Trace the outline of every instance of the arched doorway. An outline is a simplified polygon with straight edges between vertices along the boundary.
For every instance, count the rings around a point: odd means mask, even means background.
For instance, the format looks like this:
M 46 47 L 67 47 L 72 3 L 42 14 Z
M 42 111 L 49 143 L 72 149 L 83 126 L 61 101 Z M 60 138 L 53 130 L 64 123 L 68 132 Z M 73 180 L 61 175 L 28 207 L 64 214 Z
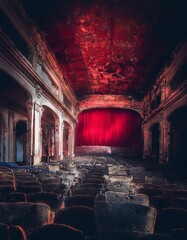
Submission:
M 150 130 L 151 132 L 151 144 L 152 142 L 151 149 L 151 156 L 152 160 L 157 161 L 155 162 L 159 162 L 159 158 L 160 146 L 160 134 L 159 123 L 155 123 L 154 126 L 153 124 Z
M 179 170 L 186 172 L 187 166 L 187 106 L 185 106 L 175 111 L 169 116 L 170 128 L 170 136 L 169 155 L 169 164 Z
M 4 142 L 5 138 L 4 136 L 5 130 L 5 125 L 4 116 L 3 118 L 2 114 L 0 114 L 0 162 L 4 162 L 5 160 L 5 140 Z
M 55 126 L 56 116 L 54 112 L 48 107 L 47 106 L 43 106 L 44 110 L 41 121 L 42 131 L 42 161 L 45 162 L 50 162 L 50 160 L 54 160 L 56 156 L 55 157 L 56 150 L 55 135 Z
M 26 162 L 26 155 L 27 133 L 27 123 L 24 121 L 18 121 L 16 124 L 16 155 L 15 153 L 16 157 L 16 162 L 19 164 Z
M 14 162 L 25 163 L 27 160 L 29 164 L 31 154 L 30 152 L 28 138 L 23 134 L 27 134 L 27 123 L 29 122 L 29 118 L 28 107 L 27 103 L 31 97 L 29 93 L 23 86 L 7 73 L 1 70 L 0 71 L 0 112 L 3 112 L 4 120 L 0 119 L 1 131 L 1 153 L 2 157 L 1 161 L 10 162 Z M 25 133 L 22 132 L 21 128 L 26 128 Z M 4 128 L 5 124 L 6 124 L 6 132 Z M 3 151 L 3 144 L 5 145 Z M 22 137 L 25 140 L 21 140 Z M 20 144 L 17 143 L 20 141 Z M 18 151 L 20 154 L 19 156 Z

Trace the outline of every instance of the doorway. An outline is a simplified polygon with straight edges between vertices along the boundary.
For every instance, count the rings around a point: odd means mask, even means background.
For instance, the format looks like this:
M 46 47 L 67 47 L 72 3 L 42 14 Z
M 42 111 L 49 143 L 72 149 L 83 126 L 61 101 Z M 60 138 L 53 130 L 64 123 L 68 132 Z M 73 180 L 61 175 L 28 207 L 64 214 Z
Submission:
M 16 162 L 18 163 L 22 163 L 26 161 L 26 152 L 27 136 L 27 123 L 24 121 L 18 121 L 16 124 Z
M 171 114 L 169 118 L 170 124 L 170 137 L 169 156 L 169 162 L 171 166 L 175 167 L 175 169 L 179 169 L 180 171 L 184 171 L 185 174 L 187 167 L 187 106 L 185 106 L 175 111 Z

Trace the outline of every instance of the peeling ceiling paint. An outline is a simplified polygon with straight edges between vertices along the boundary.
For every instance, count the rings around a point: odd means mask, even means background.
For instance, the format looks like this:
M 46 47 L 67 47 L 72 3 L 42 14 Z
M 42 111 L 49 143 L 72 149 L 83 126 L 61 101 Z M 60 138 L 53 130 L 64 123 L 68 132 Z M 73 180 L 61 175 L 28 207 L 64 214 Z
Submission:
M 69 82 L 78 98 L 82 98 L 86 95 L 100 94 L 130 95 L 140 98 L 144 95 L 149 86 L 153 83 L 156 77 L 165 64 L 169 59 L 174 49 L 186 39 L 187 32 L 186 27 L 187 19 L 186 15 L 187 3 L 185 0 L 178 1 L 172 0 L 96 0 L 89 1 L 83 0 L 71 0 L 67 1 L 55 0 L 21 0 L 21 2 L 31 18 L 35 20 L 45 35 L 46 41 L 56 57 L 65 77 Z

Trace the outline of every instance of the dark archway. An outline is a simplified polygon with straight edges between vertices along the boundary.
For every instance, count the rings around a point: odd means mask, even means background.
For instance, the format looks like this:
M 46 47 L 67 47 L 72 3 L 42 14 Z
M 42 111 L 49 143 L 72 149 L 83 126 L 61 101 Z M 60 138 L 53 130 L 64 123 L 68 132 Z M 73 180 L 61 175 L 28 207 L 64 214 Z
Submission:
M 26 134 L 27 130 L 25 130 L 25 133 L 19 132 L 21 128 L 27 128 L 28 126 L 24 127 L 25 123 L 27 125 L 28 119 L 29 121 L 28 108 L 27 103 L 31 96 L 27 90 L 15 79 L 7 73 L 0 69 L 0 103 L 1 101 L 0 111 L 3 112 L 4 118 L 4 125 L 6 125 L 8 134 L 4 134 L 4 141 L 2 137 L 1 143 L 3 140 L 6 144 L 5 145 L 6 151 L 3 152 L 4 156 L 2 161 L 8 161 L 24 163 L 30 159 L 29 146 L 28 137 L 23 136 Z M 17 153 L 21 151 L 21 156 Z M 20 146 L 24 143 L 24 147 Z M 18 144 L 19 140 L 21 145 Z M 19 147 L 21 149 L 18 151 Z M 19 126 L 22 125 L 22 127 Z
M 42 161 L 47 162 L 48 162 L 55 159 L 55 153 L 56 149 L 55 140 L 55 116 L 53 112 L 49 107 L 45 106 L 43 106 L 44 110 L 41 121 L 42 131 Z
M 18 121 L 16 124 L 16 162 L 19 164 L 26 162 L 26 158 L 27 154 L 26 155 L 27 133 L 27 123 L 24 121 Z
M 169 118 L 170 126 L 170 138 L 169 157 L 169 161 L 170 165 L 182 171 L 186 172 L 187 166 L 187 106 L 185 106 L 178 109 L 171 114 Z

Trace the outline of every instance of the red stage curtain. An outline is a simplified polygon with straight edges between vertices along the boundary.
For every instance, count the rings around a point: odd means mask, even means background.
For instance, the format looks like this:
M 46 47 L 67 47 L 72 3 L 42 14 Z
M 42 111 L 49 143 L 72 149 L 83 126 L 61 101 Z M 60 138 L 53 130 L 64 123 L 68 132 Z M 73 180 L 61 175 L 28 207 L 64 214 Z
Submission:
M 141 146 L 141 119 L 138 113 L 130 110 L 122 109 L 91 109 L 82 112 L 78 118 L 78 123 L 76 129 L 76 146 L 87 145 L 111 146 L 116 147 L 120 147 L 137 148 Z

